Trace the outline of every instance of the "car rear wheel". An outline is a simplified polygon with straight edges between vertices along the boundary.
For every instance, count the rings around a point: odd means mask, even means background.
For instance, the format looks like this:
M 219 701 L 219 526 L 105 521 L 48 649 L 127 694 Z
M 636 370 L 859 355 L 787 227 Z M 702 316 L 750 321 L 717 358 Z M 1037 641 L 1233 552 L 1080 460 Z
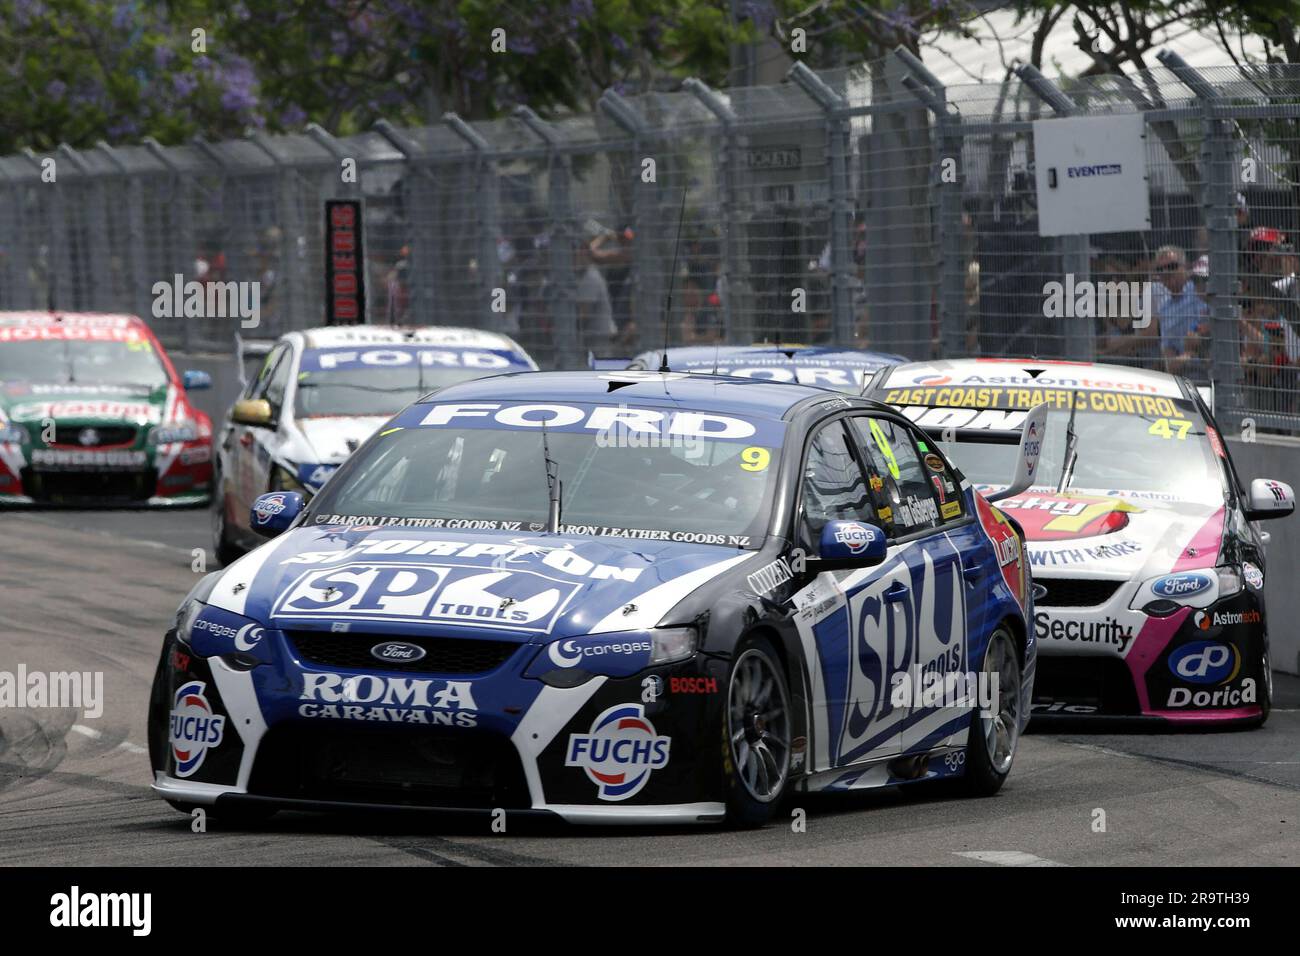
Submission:
M 1019 739 L 1021 708 L 1021 668 L 1012 637 L 1005 628 L 999 627 L 994 632 L 985 651 L 981 679 L 989 689 L 996 687 L 997 713 L 980 710 L 973 714 L 968 734 L 966 769 L 963 788 L 967 794 L 974 796 L 991 796 L 1000 789 L 1010 772 Z
M 784 797 L 790 774 L 790 750 L 792 735 L 792 716 L 789 693 L 783 669 L 770 643 L 762 637 L 753 637 L 741 644 L 731 669 L 723 720 L 725 744 L 724 768 L 727 786 L 728 819 L 737 826 L 760 827 L 774 815 Z

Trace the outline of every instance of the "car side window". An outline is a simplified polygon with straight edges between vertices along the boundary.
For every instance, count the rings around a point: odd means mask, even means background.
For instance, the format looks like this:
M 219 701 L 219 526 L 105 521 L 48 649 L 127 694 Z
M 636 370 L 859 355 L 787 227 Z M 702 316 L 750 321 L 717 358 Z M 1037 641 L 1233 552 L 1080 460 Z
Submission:
M 877 515 L 890 537 L 901 537 L 938 527 L 942 520 L 931 474 L 910 432 L 905 426 L 886 418 L 858 416 L 849 419 L 869 470 L 869 486 L 876 497 Z
M 266 399 L 272 408 L 277 419 L 283 406 L 291 369 L 293 365 L 291 348 L 285 347 L 279 360 L 274 367 L 270 374 L 262 397 Z
M 853 452 L 842 422 L 837 420 L 821 428 L 812 439 L 804 466 L 802 501 L 806 545 L 815 548 L 826 523 L 831 520 L 854 520 L 876 523 L 873 507 L 862 468 Z
M 265 397 L 265 392 L 277 363 L 287 350 L 287 345 L 278 345 L 267 353 L 255 377 L 248 384 L 242 397 L 246 399 L 255 399 Z
M 951 466 L 933 443 L 927 441 L 924 435 L 918 436 L 913 434 L 914 441 L 925 466 L 925 472 L 931 482 L 939 507 L 941 520 L 945 523 L 960 522 L 965 516 L 965 508 L 957 477 Z

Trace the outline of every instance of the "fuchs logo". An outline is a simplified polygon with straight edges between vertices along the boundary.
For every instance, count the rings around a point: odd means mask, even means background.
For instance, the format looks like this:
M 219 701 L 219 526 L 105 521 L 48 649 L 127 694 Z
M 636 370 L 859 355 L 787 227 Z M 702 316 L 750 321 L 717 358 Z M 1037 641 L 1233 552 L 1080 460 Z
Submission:
M 608 709 L 596 718 L 588 734 L 572 734 L 569 739 L 565 765 L 584 769 L 590 780 L 597 785 L 599 798 L 608 801 L 620 801 L 632 797 L 646 785 L 653 770 L 661 769 L 668 764 L 671 738 L 658 736 L 640 704 L 620 704 Z
M 1183 680 L 1200 684 L 1223 684 L 1235 679 L 1240 668 L 1240 657 L 1235 647 L 1217 642 L 1205 641 L 1195 641 L 1178 648 L 1169 655 L 1168 666 L 1173 674 Z
M 204 694 L 205 682 L 194 681 L 185 684 L 176 691 L 173 708 L 170 713 L 169 739 L 175 761 L 175 777 L 189 777 L 200 768 L 208 750 L 219 746 L 223 738 L 225 716 L 215 715 Z
M 847 546 L 851 553 L 855 555 L 861 554 L 875 539 L 874 531 L 856 522 L 845 522 L 835 531 L 834 538 L 837 543 Z
M 499 629 L 549 632 L 562 611 L 582 585 L 577 582 L 565 582 L 527 570 L 495 571 L 440 565 L 351 563 L 328 569 L 308 571 L 295 580 L 273 606 L 272 617 L 337 620 L 414 621 Z
M 373 646 L 370 651 L 371 655 L 380 661 L 393 661 L 403 663 L 415 662 L 424 658 L 427 652 L 420 646 L 403 642 L 390 641 Z
M 1163 577 L 1157 580 L 1152 586 L 1153 593 L 1163 597 L 1186 597 L 1201 593 L 1213 587 L 1214 582 L 1208 575 L 1199 573 L 1183 573 Z
M 254 507 L 255 520 L 260 524 L 266 524 L 274 516 L 284 512 L 286 497 L 284 493 L 273 494 L 258 499 Z

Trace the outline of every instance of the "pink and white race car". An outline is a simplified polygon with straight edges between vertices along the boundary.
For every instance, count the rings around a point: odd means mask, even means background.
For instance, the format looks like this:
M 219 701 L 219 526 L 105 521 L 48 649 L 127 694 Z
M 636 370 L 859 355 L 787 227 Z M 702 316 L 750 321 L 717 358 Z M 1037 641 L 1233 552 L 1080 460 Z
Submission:
M 997 503 L 1025 532 L 1037 596 L 1035 622 L 1039 659 L 1033 714 L 1037 717 L 1135 718 L 1179 724 L 1263 724 L 1272 702 L 1268 633 L 1264 604 L 1265 559 L 1258 521 L 1291 515 L 1295 494 L 1285 482 L 1259 477 L 1243 485 L 1206 401 L 1187 380 L 1163 373 L 1101 364 L 1005 359 L 969 359 L 896 365 L 881 370 L 867 386 L 868 395 L 895 406 L 932 436 L 977 486 L 990 492 L 1008 471 L 1028 411 L 1042 402 L 1050 406 L 1039 471 L 1030 490 Z

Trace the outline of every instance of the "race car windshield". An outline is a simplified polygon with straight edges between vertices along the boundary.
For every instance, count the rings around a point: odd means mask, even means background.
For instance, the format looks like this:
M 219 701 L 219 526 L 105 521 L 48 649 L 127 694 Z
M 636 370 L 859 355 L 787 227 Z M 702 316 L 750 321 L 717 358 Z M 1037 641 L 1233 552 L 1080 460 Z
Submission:
M 666 425 L 662 433 L 615 428 L 547 427 L 550 458 L 557 463 L 562 487 L 561 531 L 717 544 L 743 548 L 759 546 L 768 524 L 783 426 L 767 420 L 758 430 L 745 420 L 730 418 L 748 438 L 706 437 Z M 542 430 L 535 419 L 511 418 L 517 427 L 497 427 L 481 409 L 501 408 L 504 419 L 512 409 L 557 409 L 593 421 L 607 407 L 546 405 L 504 406 L 451 406 L 441 427 L 410 427 L 387 429 L 313 501 L 311 523 L 379 523 L 437 527 L 538 530 L 546 524 L 549 506 Z M 439 406 L 417 405 L 405 412 L 399 422 L 435 416 Z M 625 414 L 676 415 L 676 423 L 705 417 L 682 409 L 665 413 L 618 409 Z
M 68 385 L 132 385 L 155 389 L 166 385 L 168 380 L 164 367 L 149 341 L 141 339 L 129 340 L 80 340 L 52 339 L 7 343 L 0 351 L 0 381 Z
M 302 418 L 332 416 L 373 416 L 388 417 L 432 391 L 459 382 L 481 377 L 484 372 L 472 369 L 435 369 L 406 367 L 397 369 L 375 368 L 300 372 L 295 402 L 295 417 Z
M 1182 500 L 1209 500 L 1221 495 L 1223 476 L 1204 420 L 1187 400 L 1171 400 L 1177 416 L 1150 416 L 1078 410 L 1074 424 L 1077 440 L 1077 457 L 1069 488 L 1097 491 L 1162 491 Z M 942 448 L 975 484 L 1005 486 L 1016 467 L 1017 445 L 973 441 L 939 442 Z M 1049 410 L 1045 441 L 1034 485 L 1056 487 L 1060 479 L 1069 419 L 1068 408 Z

